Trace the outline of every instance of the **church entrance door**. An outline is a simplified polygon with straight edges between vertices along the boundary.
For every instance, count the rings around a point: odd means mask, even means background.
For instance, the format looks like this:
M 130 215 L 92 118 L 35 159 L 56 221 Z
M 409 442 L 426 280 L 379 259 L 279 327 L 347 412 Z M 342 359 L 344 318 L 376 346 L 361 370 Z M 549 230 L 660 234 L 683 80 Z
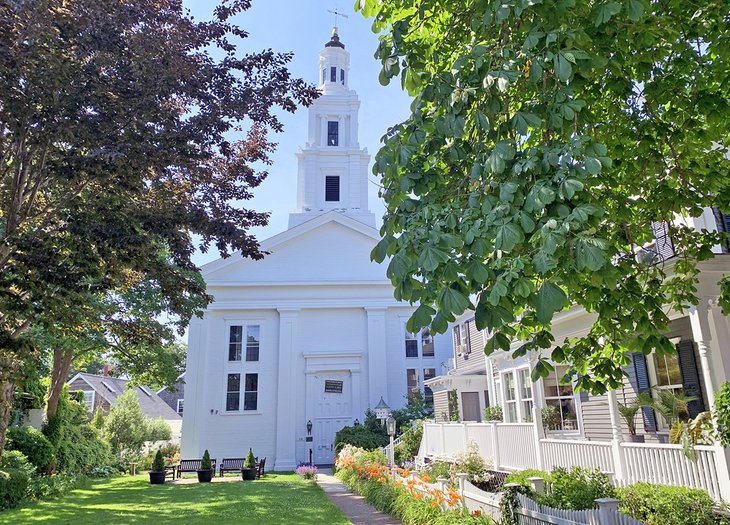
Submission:
M 335 453 L 334 446 L 335 434 L 344 427 L 352 423 L 352 407 L 351 376 L 349 372 L 321 372 L 315 376 L 314 387 L 317 392 L 312 392 L 315 402 L 313 422 L 314 426 L 313 431 L 314 438 L 313 457 L 315 463 L 321 465 L 333 464 Z

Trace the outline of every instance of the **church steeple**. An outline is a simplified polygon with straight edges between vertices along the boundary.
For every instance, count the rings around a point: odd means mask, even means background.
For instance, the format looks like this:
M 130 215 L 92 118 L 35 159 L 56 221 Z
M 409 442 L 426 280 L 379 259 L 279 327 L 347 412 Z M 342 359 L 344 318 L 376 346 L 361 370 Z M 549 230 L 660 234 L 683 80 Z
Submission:
M 360 102 L 355 91 L 349 89 L 349 77 L 350 55 L 341 41 L 336 27 L 334 27 L 330 39 L 319 53 L 319 89 L 322 94 L 309 108 L 308 139 L 304 147 L 297 151 L 298 169 L 297 207 L 289 217 L 289 228 L 293 227 L 321 214 L 334 210 L 347 215 L 375 228 L 375 219 L 368 207 L 368 166 L 370 157 L 366 149 L 360 149 L 358 141 L 358 114 Z

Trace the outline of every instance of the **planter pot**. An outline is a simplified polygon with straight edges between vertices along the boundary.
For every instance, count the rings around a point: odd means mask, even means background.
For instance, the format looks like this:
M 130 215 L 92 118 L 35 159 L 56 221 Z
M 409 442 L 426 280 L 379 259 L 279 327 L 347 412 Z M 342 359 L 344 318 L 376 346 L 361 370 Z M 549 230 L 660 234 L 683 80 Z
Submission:
M 197 470 L 198 481 L 202 483 L 205 482 L 211 482 L 214 474 L 214 469 L 208 469 L 204 470 Z
M 255 480 L 256 476 L 256 469 L 254 468 L 243 468 L 241 472 L 242 472 L 242 479 L 245 480 Z
M 664 444 L 668 444 L 669 442 L 669 435 L 667 434 L 657 434 L 656 436 L 659 442 L 660 443 Z
M 164 484 L 165 482 L 166 473 L 163 469 L 163 471 L 149 471 L 150 484 Z
M 645 436 L 643 435 L 638 435 L 624 434 L 623 438 L 625 442 L 640 443 L 644 443 L 645 441 Z

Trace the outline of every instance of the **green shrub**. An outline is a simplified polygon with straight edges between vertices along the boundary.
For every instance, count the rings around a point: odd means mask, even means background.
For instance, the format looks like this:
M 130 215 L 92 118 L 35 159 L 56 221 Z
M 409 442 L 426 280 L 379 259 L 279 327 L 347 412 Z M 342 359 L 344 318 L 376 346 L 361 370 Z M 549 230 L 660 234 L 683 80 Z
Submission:
M 615 491 L 609 477 L 597 469 L 593 470 L 575 467 L 569 471 L 562 468 L 554 469 L 551 474 L 550 494 L 539 498 L 540 502 L 556 508 L 572 510 L 590 509 L 595 507 L 594 499 L 614 497 Z
M 394 454 L 395 464 L 402 465 L 407 461 L 412 461 L 418 453 L 423 435 L 423 425 L 422 421 L 416 421 L 406 428 L 401 437 L 401 441 L 395 446 Z
M 450 473 L 451 463 L 444 461 L 438 460 L 432 462 L 424 469 L 430 478 L 434 481 L 439 478 L 450 478 Z
M 483 410 L 484 421 L 503 421 L 503 411 L 501 406 L 497 405 L 493 406 L 487 407 Z
M 552 480 L 549 473 L 535 469 L 528 469 L 526 470 L 512 472 L 505 477 L 504 484 L 512 483 L 516 483 L 520 485 L 518 491 L 531 497 L 535 497 L 531 484 L 528 480 L 528 478 L 535 477 L 539 477 L 544 479 L 547 484 Z
M 206 449 L 201 460 L 201 464 L 200 469 L 203 470 L 212 470 L 212 464 L 210 456 L 209 451 Z M 154 460 L 157 461 L 157 455 Z M 248 461 L 248 456 L 245 460 Z M 164 464 L 162 469 L 164 471 Z M 160 460 L 161 458 L 161 454 L 160 452 Z
M 35 471 L 35 469 L 31 464 L 23 453 L 19 451 L 6 451 L 0 459 L 0 509 L 6 509 L 15 507 L 27 499 L 29 482 Z
M 368 450 L 371 450 L 386 446 L 389 442 L 388 436 L 374 431 L 368 427 L 363 425 L 356 426 L 346 426 L 336 433 L 334 442 L 335 450 L 339 452 L 343 446 L 348 444 Z
M 154 460 L 150 469 L 155 472 L 161 472 L 165 470 L 165 465 L 163 457 L 162 452 L 158 449 L 155 455 Z M 210 462 L 210 458 L 208 456 L 208 462 Z M 202 468 L 202 461 L 201 466 Z M 205 455 L 204 458 L 205 461 Z M 206 452 L 207 454 L 207 449 Z M 206 467 L 209 468 L 211 467 Z
M 22 452 L 39 473 L 47 473 L 52 466 L 54 459 L 53 447 L 51 443 L 42 432 L 32 427 L 12 427 L 8 429 L 7 435 L 6 450 L 13 450 Z
M 83 485 L 87 478 L 70 473 L 65 473 L 49 476 L 35 476 L 30 479 L 28 491 L 30 499 L 41 500 L 62 496 L 70 491 Z
M 244 461 L 244 468 L 250 469 L 252 468 L 256 468 L 256 462 L 251 448 L 250 447 L 247 455 Z
M 706 491 L 681 487 L 658 485 L 641 482 L 626 487 L 617 489 L 616 493 L 620 503 L 620 511 L 646 523 L 650 525 L 710 525 L 722 522 L 713 515 L 713 500 Z

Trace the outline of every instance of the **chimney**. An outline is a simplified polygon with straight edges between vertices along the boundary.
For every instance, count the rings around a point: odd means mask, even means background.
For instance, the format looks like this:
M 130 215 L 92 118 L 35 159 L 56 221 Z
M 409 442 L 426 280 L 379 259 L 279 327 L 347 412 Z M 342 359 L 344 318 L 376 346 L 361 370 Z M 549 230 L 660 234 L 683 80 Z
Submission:
M 112 369 L 112 366 L 109 364 L 104 364 L 103 369 L 103 373 L 101 374 L 105 377 L 109 377 Z

